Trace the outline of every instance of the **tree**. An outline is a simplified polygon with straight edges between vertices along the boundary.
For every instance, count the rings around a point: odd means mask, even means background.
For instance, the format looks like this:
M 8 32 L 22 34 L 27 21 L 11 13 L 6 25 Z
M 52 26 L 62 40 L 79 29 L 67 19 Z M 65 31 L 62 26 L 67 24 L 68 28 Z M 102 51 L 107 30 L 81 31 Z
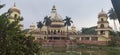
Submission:
M 46 27 L 47 25 L 47 38 L 48 36 L 48 29 L 51 24 L 52 21 L 51 21 L 50 17 L 46 16 L 45 18 L 44 16 L 44 20 L 43 24 L 44 22 Z
M 82 30 L 81 34 L 86 35 L 95 35 L 97 32 L 94 30 L 98 27 L 94 26 L 93 27 L 87 28 L 82 28 L 81 32 Z
M 119 24 L 120 22 L 120 0 L 111 0 L 112 2 L 112 4 L 114 8 L 118 18 Z
M 21 19 L 22 18 L 17 18 L 17 20 L 13 22 L 10 22 L 8 16 L 8 15 L 9 14 L 5 13 L 1 15 L 0 16 L 0 55 L 9 55 L 7 54 L 12 55 L 33 55 L 38 53 L 40 49 L 40 45 L 35 41 L 34 42 L 34 37 L 30 36 L 26 36 L 26 34 L 25 33 L 21 31 L 19 23 Z
M 111 39 L 108 43 L 109 46 L 119 46 L 120 48 L 120 32 L 118 32 L 110 31 Z
M 43 24 L 40 20 L 38 23 L 37 21 L 37 27 L 40 28 L 40 32 L 42 27 L 43 27 Z
M 2 6 L 0 3 L 0 9 L 4 7 L 5 5 L 6 4 L 2 4 Z
M 114 9 L 112 8 L 111 8 L 108 13 L 109 18 L 112 20 L 113 20 L 114 26 L 114 30 L 117 31 L 117 27 L 115 21 L 116 20 L 118 19 Z
M 71 22 L 72 24 L 73 22 L 70 17 L 66 16 L 66 19 L 62 20 L 65 21 L 64 26 L 67 26 L 67 39 L 68 37 L 68 26 L 71 26 Z

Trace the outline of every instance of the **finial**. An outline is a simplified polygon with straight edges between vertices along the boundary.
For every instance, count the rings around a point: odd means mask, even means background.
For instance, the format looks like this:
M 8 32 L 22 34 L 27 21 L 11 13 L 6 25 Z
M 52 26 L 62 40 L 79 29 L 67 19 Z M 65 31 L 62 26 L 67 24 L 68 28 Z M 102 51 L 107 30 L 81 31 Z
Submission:
M 34 25 L 33 21 L 31 25 Z
M 16 7 L 16 3 L 14 1 L 14 7 Z
M 104 12 L 102 7 L 101 13 L 102 12 Z
M 52 10 L 56 10 L 55 5 L 53 5 Z
M 31 27 L 35 27 L 34 23 L 32 22 L 33 23 L 29 26 Z

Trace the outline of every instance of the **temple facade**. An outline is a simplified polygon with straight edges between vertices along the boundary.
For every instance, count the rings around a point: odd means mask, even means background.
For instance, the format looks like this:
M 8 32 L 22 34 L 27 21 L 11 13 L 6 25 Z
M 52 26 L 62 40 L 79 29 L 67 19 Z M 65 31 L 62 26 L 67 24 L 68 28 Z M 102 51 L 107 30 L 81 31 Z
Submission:
M 35 37 L 35 40 L 39 41 L 41 45 L 42 44 L 44 46 L 63 46 L 79 44 L 92 44 L 103 45 L 107 45 L 108 41 L 110 41 L 110 37 L 109 32 L 110 31 L 113 29 L 109 26 L 108 17 L 107 15 L 102 9 L 98 15 L 98 21 L 96 21 L 97 25 L 97 28 L 95 29 L 97 32 L 97 34 L 95 35 L 78 35 L 77 30 L 76 32 L 76 27 L 72 24 L 69 28 L 67 33 L 67 28 L 68 27 L 64 26 L 65 21 L 64 23 L 62 16 L 60 16 L 57 12 L 55 5 L 54 5 L 51 10 L 50 14 L 48 16 L 51 21 L 51 25 L 48 27 L 44 24 L 46 23 L 43 23 L 43 27 L 41 28 L 36 28 L 36 27 L 33 23 L 30 25 L 29 32 L 25 35 L 31 35 Z M 20 10 L 16 7 L 15 3 L 13 7 L 11 7 L 8 11 L 9 15 L 9 19 L 11 23 L 12 22 L 16 20 L 16 18 L 20 17 Z
M 52 21 L 50 26 L 49 27 L 47 31 L 47 25 L 46 27 L 44 22 L 43 25 L 44 26 L 40 29 L 41 28 L 36 28 L 35 30 L 35 25 L 33 24 L 30 25 L 30 30 L 34 36 L 34 33 L 36 35 L 38 32 L 38 36 L 35 37 L 37 37 L 41 39 L 53 40 L 57 40 L 66 39 L 66 33 L 67 35 L 66 26 L 64 26 L 64 22 L 62 17 L 57 13 L 55 6 L 53 6 L 51 10 L 51 11 L 50 15 L 47 16 L 50 16 L 50 20 Z M 74 25 L 72 25 L 72 26 L 69 30 L 69 34 L 77 34 L 76 31 L 76 29 Z M 49 35 L 48 37 L 46 36 Z M 61 37 L 61 35 L 62 35 L 62 36 Z
M 8 16 L 9 20 L 11 23 L 15 21 L 20 18 L 22 18 L 21 15 L 20 10 L 17 8 L 15 2 L 14 4 L 10 9 L 9 7 L 7 14 L 8 12 Z M 23 25 L 21 24 L 21 20 L 18 24 L 19 24 L 21 29 L 23 28 Z
M 78 35 L 77 30 L 76 32 L 76 28 L 73 24 L 71 27 L 70 29 L 69 27 L 68 38 L 67 35 L 67 30 L 65 25 L 64 27 L 64 22 L 62 17 L 57 13 L 56 8 L 54 5 L 51 10 L 50 15 L 47 15 L 51 18 L 50 19 L 52 22 L 48 29 L 47 30 L 47 25 L 46 27 L 44 23 L 43 22 L 43 26 L 40 30 L 40 28 L 35 28 L 35 25 L 33 24 L 30 25 L 30 34 L 31 32 L 34 37 L 35 35 L 35 39 L 41 41 L 39 42 L 43 44 L 44 45 L 48 45 L 46 46 L 51 45 L 49 46 L 56 45 L 67 45 L 72 43 L 73 44 L 77 43 L 80 44 L 95 44 L 102 45 L 106 45 L 109 40 L 110 42 L 110 38 L 109 31 L 113 30 L 109 27 L 109 22 L 107 21 L 108 17 L 106 13 L 102 10 L 101 11 L 98 15 L 97 28 L 95 29 L 97 32 L 97 34 L 95 35 Z

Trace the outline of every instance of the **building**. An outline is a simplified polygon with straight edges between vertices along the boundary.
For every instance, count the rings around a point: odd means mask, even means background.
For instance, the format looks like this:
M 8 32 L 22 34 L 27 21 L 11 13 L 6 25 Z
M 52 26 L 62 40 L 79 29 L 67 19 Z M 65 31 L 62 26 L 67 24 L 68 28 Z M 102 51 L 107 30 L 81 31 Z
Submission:
M 102 10 L 101 11 L 98 16 L 98 20 L 97 25 L 98 23 L 97 28 L 96 30 L 98 34 L 98 41 L 109 41 L 110 36 L 109 35 L 109 31 L 113 30 L 112 29 L 109 25 L 109 22 L 107 21 L 108 17 L 106 13 Z
M 83 44 L 92 44 L 103 45 L 107 45 L 107 42 L 111 40 L 110 39 L 109 31 L 113 30 L 109 27 L 109 22 L 107 21 L 108 17 L 106 13 L 102 10 L 101 11 L 98 15 L 97 28 L 95 29 L 97 32 L 97 34 L 95 35 L 78 35 L 76 29 L 76 28 L 72 23 L 72 25 L 68 30 L 69 31 L 67 34 L 67 29 L 66 26 L 64 26 L 65 21 L 64 23 L 63 19 L 57 12 L 55 5 L 54 5 L 51 10 L 50 14 L 47 16 L 49 16 L 51 21 L 52 21 L 50 26 L 49 27 L 45 26 L 45 23 L 43 23 L 43 27 L 40 29 L 41 28 L 36 28 L 36 26 L 32 23 L 30 26 L 29 31 L 27 35 L 32 34 L 33 37 L 34 35 L 35 39 L 35 40 L 39 41 L 41 45 L 42 44 L 44 46 L 66 46 L 70 45 Z M 13 7 L 12 7 L 8 10 L 9 16 L 9 20 L 12 22 L 16 20 L 16 18 L 20 17 L 20 10 L 16 7 L 15 3 Z M 68 37 L 67 35 L 68 33 Z
M 21 18 L 23 19 L 21 16 L 20 10 L 17 8 L 15 2 L 14 5 L 10 8 L 9 9 L 7 13 L 9 14 L 9 17 L 8 17 L 11 23 L 12 22 L 13 22 L 18 19 Z M 22 30 L 23 26 L 21 23 L 21 22 L 20 20 L 19 25 L 22 27 L 20 27 Z
M 63 18 L 57 13 L 55 5 L 54 5 L 51 10 L 51 11 L 50 15 L 47 15 L 51 17 L 50 20 L 51 18 L 52 22 L 49 28 L 48 27 L 48 32 L 47 30 L 47 26 L 44 25 L 41 29 L 41 30 L 38 28 L 35 29 L 35 25 L 33 24 L 30 25 L 30 33 L 32 33 L 32 35 L 36 37 L 36 39 L 40 41 L 41 44 L 48 46 L 57 45 L 57 46 L 60 45 L 58 46 L 63 45 L 70 45 L 72 42 L 72 44 L 76 43 L 81 44 L 95 44 L 102 45 L 106 45 L 109 40 L 110 42 L 110 38 L 109 31 L 113 30 L 109 27 L 109 22 L 107 21 L 108 17 L 106 13 L 102 10 L 101 11 L 98 15 L 98 19 L 96 31 L 97 31 L 97 34 L 95 35 L 78 35 L 76 29 L 76 28 L 73 24 L 69 30 L 68 35 L 69 35 L 67 39 L 67 31 L 66 26 L 64 26 Z M 74 43 L 73 41 L 74 39 Z
M 51 10 L 50 15 L 47 16 L 49 16 L 51 21 L 52 21 L 51 24 L 47 30 L 47 25 L 46 27 L 44 22 L 43 24 L 43 28 L 42 26 L 41 30 L 38 28 L 35 29 L 35 25 L 33 24 L 30 25 L 30 33 L 32 33 L 32 35 L 36 37 L 36 39 L 42 40 L 46 40 L 43 42 L 47 41 L 56 42 L 54 41 L 58 42 L 56 41 L 60 42 L 64 42 L 65 44 L 65 40 L 68 39 L 67 36 L 67 30 L 65 25 L 64 27 L 64 22 L 62 17 L 57 13 L 55 5 L 54 5 Z M 69 35 L 76 35 L 77 34 L 76 29 L 76 28 L 73 24 L 69 30 Z

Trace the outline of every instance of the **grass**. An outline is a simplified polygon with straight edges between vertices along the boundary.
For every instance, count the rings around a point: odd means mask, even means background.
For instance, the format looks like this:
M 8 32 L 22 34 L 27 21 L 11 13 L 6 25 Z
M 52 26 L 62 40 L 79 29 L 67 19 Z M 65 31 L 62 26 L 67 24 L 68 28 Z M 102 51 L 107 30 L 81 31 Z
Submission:
M 119 47 L 113 47 L 109 46 L 97 45 L 90 45 L 86 44 L 88 45 L 84 44 L 80 44 L 79 43 L 78 48 L 83 49 L 84 49 L 84 51 L 90 50 L 91 51 L 95 51 L 96 53 L 96 55 L 99 53 L 103 55 L 105 54 L 106 55 L 119 55 L 120 51 Z
M 89 45 L 83 44 L 79 44 L 78 47 L 74 48 L 69 48 L 67 49 L 66 47 L 62 48 L 56 48 L 52 47 L 42 48 L 46 51 L 43 52 L 46 53 L 50 55 L 80 55 L 80 51 L 82 54 L 83 55 L 89 55 L 91 52 L 92 55 L 120 55 L 119 52 L 120 54 L 120 50 L 119 47 L 103 46 L 101 45 Z

